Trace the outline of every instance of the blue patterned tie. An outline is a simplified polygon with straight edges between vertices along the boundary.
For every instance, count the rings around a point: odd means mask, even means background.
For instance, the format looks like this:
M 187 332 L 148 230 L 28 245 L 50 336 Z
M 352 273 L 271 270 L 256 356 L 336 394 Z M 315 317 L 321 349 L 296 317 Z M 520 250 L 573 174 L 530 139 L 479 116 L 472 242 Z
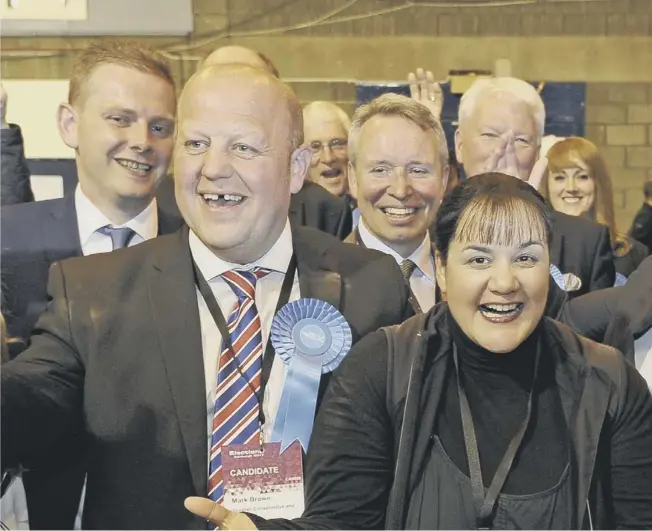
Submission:
M 134 230 L 128 227 L 120 228 L 116 228 L 109 226 L 104 226 L 97 231 L 110 237 L 112 241 L 112 250 L 120 249 L 128 246 L 128 244 L 135 235 L 136 234 Z
M 220 354 L 217 378 L 216 400 L 213 421 L 209 469 L 208 496 L 216 502 L 222 502 L 224 491 L 221 450 L 223 446 L 235 444 L 247 444 L 258 440 L 260 433 L 259 411 L 262 406 L 258 401 L 258 394 L 261 388 L 263 347 L 260 318 L 255 303 L 255 288 L 257 280 L 267 275 L 271 271 L 256 267 L 253 271 L 235 270 L 224 273 L 222 277 L 232 289 L 238 300 L 228 319 L 227 325 L 236 360 L 224 343 Z

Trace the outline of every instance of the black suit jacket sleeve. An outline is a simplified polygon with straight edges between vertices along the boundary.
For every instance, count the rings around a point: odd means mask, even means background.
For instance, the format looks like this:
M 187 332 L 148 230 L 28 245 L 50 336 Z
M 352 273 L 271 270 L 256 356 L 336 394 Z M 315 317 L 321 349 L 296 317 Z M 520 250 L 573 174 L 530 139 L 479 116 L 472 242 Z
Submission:
M 0 161 L 1 165 L 0 170 L 2 177 L 0 181 L 0 198 L 2 206 L 34 201 L 34 198 L 30 183 L 30 172 L 24 154 L 22 133 L 20 127 L 14 124 L 10 124 L 8 129 L 0 129 L 0 136 L 1 150 Z
M 621 350 L 630 360 L 633 355 L 633 341 L 652 328 L 652 256 L 649 256 L 629 278 L 625 285 L 602 290 L 586 294 L 569 301 L 564 304 L 558 319 L 571 327 L 574 331 L 593 340 L 607 344 Z
M 311 439 L 306 468 L 306 509 L 302 517 L 294 520 L 277 519 L 267 520 L 249 515 L 259 529 L 383 529 L 394 470 L 394 434 L 386 403 L 388 346 L 385 333 L 380 331 L 368 335 L 356 344 L 333 376 L 322 408 L 317 417 Z
M 39 320 L 29 349 L 16 359 L 3 366 L 1 380 L 1 400 L 2 460 L 3 468 L 36 458 L 60 436 L 77 427 L 82 417 L 84 365 L 75 348 L 69 317 L 70 311 L 66 297 L 66 288 L 60 264 L 55 264 L 51 269 L 48 289 L 51 299 L 48 308 Z
M 594 291 L 612 287 L 614 283 L 615 275 L 615 267 L 613 257 L 613 252 L 607 227 L 604 227 L 601 231 L 598 239 L 596 243 L 596 249 L 591 272 L 590 291 Z

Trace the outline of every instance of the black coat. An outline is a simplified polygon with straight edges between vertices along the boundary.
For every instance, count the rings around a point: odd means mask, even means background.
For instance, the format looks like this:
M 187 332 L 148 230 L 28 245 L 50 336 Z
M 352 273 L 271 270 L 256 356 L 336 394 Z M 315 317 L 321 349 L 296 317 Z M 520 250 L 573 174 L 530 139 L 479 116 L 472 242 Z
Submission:
M 8 336 L 28 340 L 38 318 L 45 309 L 47 302 L 46 289 L 49 269 L 52 264 L 60 260 L 83 255 L 79 238 L 78 223 L 73 194 L 63 198 L 5 207 L 0 213 L 0 232 L 2 283 L 2 310 L 6 320 Z M 178 230 L 182 222 L 180 218 L 165 213 L 159 208 L 158 213 L 159 235 L 169 234 Z M 27 346 L 27 341 L 13 344 L 12 358 Z
M 0 173 L 1 177 L 0 184 L 0 204 L 3 206 L 35 201 L 30 182 L 30 173 L 24 153 L 22 133 L 20 127 L 14 124 L 9 124 L 9 128 L 0 130 Z
M 553 238 L 550 250 L 550 262 L 557 266 L 563 274 L 572 273 L 581 280 L 581 288 L 569 294 L 572 298 L 583 294 L 613 286 L 615 281 L 615 267 L 608 229 L 607 227 L 582 217 L 566 215 L 560 212 L 553 212 Z
M 184 510 L 184 497 L 207 495 L 207 417 L 200 321 L 186 227 L 174 235 L 160 237 L 131 248 L 60 262 L 52 266 L 48 290 L 52 300 L 38 323 L 29 349 L 3 367 L 1 391 L 2 464 L 4 468 L 37 456 L 58 459 L 51 453 L 53 441 L 79 431 L 80 451 L 88 452 L 87 487 L 83 523 L 85 528 L 116 529 L 205 529 L 205 522 Z M 323 299 L 339 309 L 351 326 L 354 342 L 378 328 L 401 322 L 408 311 L 408 293 L 395 260 L 381 253 L 347 245 L 315 229 L 296 228 L 293 233 L 301 296 Z
M 258 528 L 317 529 L 404 529 L 406 507 L 412 489 L 418 481 L 431 447 L 437 413 L 446 380 L 451 374 L 451 340 L 447 325 L 447 305 L 442 303 L 396 327 L 370 335 L 354 347 L 332 378 L 313 431 L 306 470 L 306 509 L 302 518 L 293 521 L 253 518 Z M 572 448 L 571 469 L 573 528 L 587 528 L 586 500 L 590 505 L 594 529 L 652 528 L 652 408 L 652 397 L 643 378 L 617 351 L 578 336 L 566 326 L 544 318 L 542 336 L 544 352 L 554 360 L 554 379 L 558 387 Z M 628 488 L 633 485 L 639 488 L 634 497 Z

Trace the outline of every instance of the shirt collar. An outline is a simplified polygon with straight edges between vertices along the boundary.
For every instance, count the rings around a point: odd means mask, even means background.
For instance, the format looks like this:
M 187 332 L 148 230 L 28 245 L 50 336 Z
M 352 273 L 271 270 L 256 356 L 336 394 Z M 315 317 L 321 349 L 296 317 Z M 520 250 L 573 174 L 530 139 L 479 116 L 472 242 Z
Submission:
M 285 274 L 291 260 L 293 252 L 293 244 L 290 224 L 288 220 L 281 234 L 270 250 L 255 262 L 247 264 L 239 264 L 226 261 L 219 258 L 204 244 L 191 229 L 189 236 L 189 244 L 192 256 L 204 278 L 209 281 L 230 270 L 239 269 L 249 270 L 255 267 L 261 267 Z
M 434 266 L 432 258 L 432 248 L 429 235 L 427 231 L 423 241 L 420 245 L 407 259 L 411 260 L 421 272 L 429 281 L 434 282 Z M 391 255 L 399 265 L 406 259 L 373 234 L 366 226 L 362 218 L 360 218 L 358 226 L 359 236 L 366 247 Z
M 126 227 L 130 228 L 144 240 L 152 239 L 158 235 L 158 215 L 156 199 L 153 199 L 147 207 L 138 215 L 125 223 L 121 225 L 114 225 L 97 207 L 84 193 L 78 183 L 75 193 L 75 207 L 77 215 L 80 240 L 82 247 L 86 244 L 91 236 L 99 229 L 108 225 L 117 228 L 121 228 Z

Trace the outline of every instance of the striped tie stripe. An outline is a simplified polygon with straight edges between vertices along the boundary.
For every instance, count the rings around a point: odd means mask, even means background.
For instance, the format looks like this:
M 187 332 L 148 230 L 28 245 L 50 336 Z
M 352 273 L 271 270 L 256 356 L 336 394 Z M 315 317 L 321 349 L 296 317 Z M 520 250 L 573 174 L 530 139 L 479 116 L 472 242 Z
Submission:
M 222 461 L 221 451 L 224 446 L 234 444 L 247 444 L 253 442 L 259 436 L 261 427 L 259 421 L 260 406 L 258 396 L 261 387 L 263 346 L 262 342 L 261 323 L 255 303 L 255 291 L 256 281 L 270 272 L 260 267 L 251 271 L 237 270 L 225 272 L 222 277 L 232 289 L 238 300 L 228 319 L 227 326 L 233 349 L 233 353 L 224 344 L 220 354 L 217 378 L 215 409 L 212 426 L 211 448 L 209 468 L 208 495 L 214 501 L 221 502 L 223 498 Z

